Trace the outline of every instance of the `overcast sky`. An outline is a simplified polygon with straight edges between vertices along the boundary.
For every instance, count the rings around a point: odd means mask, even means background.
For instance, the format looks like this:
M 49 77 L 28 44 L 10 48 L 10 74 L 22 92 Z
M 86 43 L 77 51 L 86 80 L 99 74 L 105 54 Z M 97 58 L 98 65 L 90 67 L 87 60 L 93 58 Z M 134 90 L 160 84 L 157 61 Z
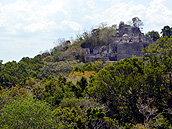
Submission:
M 119 24 L 120 21 L 124 21 L 126 23 L 134 17 L 138 17 L 144 22 L 143 31 L 145 33 L 152 30 L 159 31 L 166 25 L 172 26 L 172 0 L 0 0 L 0 60 L 3 60 L 5 64 L 5 62 L 14 60 L 19 61 L 23 57 L 33 57 L 41 51 L 49 50 L 55 46 L 54 42 L 55 42 L 60 38 L 70 39 L 72 37 L 76 37 L 76 34 L 81 33 L 85 31 L 90 31 L 92 27 L 96 27 L 103 22 L 107 23 L 109 26 L 113 24 Z

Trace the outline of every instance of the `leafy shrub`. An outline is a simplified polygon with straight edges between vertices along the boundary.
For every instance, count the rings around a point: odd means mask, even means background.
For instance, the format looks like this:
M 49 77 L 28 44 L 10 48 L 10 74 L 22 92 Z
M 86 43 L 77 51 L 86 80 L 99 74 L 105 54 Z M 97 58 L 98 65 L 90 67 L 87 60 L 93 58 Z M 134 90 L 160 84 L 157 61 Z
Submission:
M 23 98 L 16 100 L 12 100 L 10 103 L 6 104 L 5 105 L 3 109 L 1 111 L 0 122 L 1 128 L 14 128 L 18 129 L 23 128 L 51 128 L 52 124 L 53 126 L 51 119 L 51 113 L 50 106 L 46 103 L 42 101 L 36 101 L 30 97 L 28 96 L 27 98 Z

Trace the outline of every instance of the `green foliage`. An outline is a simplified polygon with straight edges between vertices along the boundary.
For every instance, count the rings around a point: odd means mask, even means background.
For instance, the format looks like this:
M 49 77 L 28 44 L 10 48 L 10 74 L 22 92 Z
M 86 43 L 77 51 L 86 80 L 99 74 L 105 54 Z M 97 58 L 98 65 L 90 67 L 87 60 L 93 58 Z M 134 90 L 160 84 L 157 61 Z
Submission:
M 81 117 L 83 116 L 78 115 L 75 109 L 73 107 L 72 109 L 68 108 L 67 107 L 62 109 L 61 107 L 57 108 L 53 111 L 54 116 L 53 119 L 54 120 L 56 121 L 56 128 L 64 129 L 68 128 L 66 129 L 74 129 L 72 128 L 77 129 L 85 129 L 85 119 Z
M 57 81 L 55 76 L 49 76 L 48 79 L 44 79 L 44 85 L 40 86 L 34 86 L 32 90 L 32 91 L 34 98 L 41 100 L 44 100 L 50 104 L 55 107 L 57 107 L 63 99 L 64 98 L 70 98 L 76 96 L 74 95 L 78 95 L 76 89 L 74 88 L 75 86 L 74 84 L 70 82 L 66 82 L 66 78 L 64 76 L 60 75 L 57 77 Z
M 153 30 L 154 31 L 150 31 L 145 35 L 151 37 L 153 40 L 154 41 L 158 40 L 160 37 L 159 33 L 158 32 Z
M 169 37 L 164 37 L 163 39 L 161 36 L 161 38 L 157 40 L 154 44 L 150 44 L 147 48 L 147 49 L 144 50 L 145 58 L 146 59 L 148 59 L 150 66 L 151 67 L 160 67 L 165 71 L 163 72 L 167 72 L 171 71 L 172 65 L 172 57 L 171 59 L 172 51 L 172 37 L 168 38 Z
M 116 33 L 116 25 L 113 25 L 109 27 L 105 26 L 107 25 L 102 24 L 101 26 L 95 29 L 92 29 L 90 33 L 84 32 L 82 36 L 81 36 L 77 42 L 79 43 L 77 44 L 80 44 L 82 48 L 93 48 L 97 46 L 101 46 L 109 44 L 109 42 Z
M 105 114 L 101 108 L 97 109 L 99 108 L 95 108 L 89 107 L 86 112 L 87 119 L 90 120 L 97 120 L 102 118 L 105 117 Z
M 112 125 L 111 126 L 110 128 L 113 128 L 113 122 L 108 121 L 105 116 L 106 116 L 106 115 L 101 108 L 94 108 L 90 107 L 86 110 L 87 124 L 88 128 L 107 128 L 111 122 Z
M 172 37 L 168 38 L 167 36 L 163 38 L 162 37 L 153 44 L 152 44 L 145 50 L 144 51 L 145 55 L 144 59 L 145 57 L 148 67 L 149 71 L 149 75 L 147 79 L 147 82 L 150 81 L 151 87 L 153 87 L 154 91 L 152 91 L 153 94 L 156 93 L 155 96 L 160 102 L 160 104 L 157 104 L 162 111 L 162 107 L 167 106 L 168 103 L 168 108 L 171 108 L 172 106 L 171 104 L 172 100 L 172 95 L 170 94 L 172 90 L 171 87 L 171 79 L 170 74 L 172 66 L 172 56 L 171 58 L 172 50 Z
M 40 56 L 38 56 L 40 60 L 41 60 L 47 57 L 47 56 L 51 56 L 50 52 L 49 51 L 46 51 L 42 53 L 41 51 Z
M 54 62 L 56 63 L 50 62 L 44 63 L 44 66 L 41 70 L 40 76 L 41 78 L 45 78 L 51 75 L 55 75 L 57 76 L 61 74 L 61 75 L 65 75 L 69 74 L 72 70 L 74 66 L 82 66 L 83 64 L 83 63 L 77 60 L 72 60 L 74 61 L 68 61 Z
M 166 27 L 165 25 L 161 32 L 162 36 L 163 37 L 167 36 L 169 38 L 172 34 L 172 27 L 171 27 L 167 25 Z
M 75 66 L 74 67 L 72 71 L 73 72 L 83 72 L 85 71 L 81 68 L 83 67 Z
M 141 121 L 142 118 L 139 113 L 135 104 L 134 104 L 140 91 L 139 90 L 141 85 L 140 84 L 141 79 L 143 72 L 142 67 L 143 69 L 143 62 L 136 58 L 131 58 L 133 59 L 125 59 L 112 65 L 110 65 L 100 70 L 91 83 L 88 87 L 88 94 L 96 99 L 97 101 L 107 105 L 109 109 L 108 116 L 112 118 L 116 118 L 120 120 L 121 121 L 125 121 L 129 122 L 137 120 L 137 121 Z M 136 116 L 138 117 L 131 117 L 132 115 Z
M 84 71 L 95 71 L 96 73 L 105 66 L 104 62 L 101 60 L 97 60 L 99 61 L 89 62 L 88 62 L 79 67 L 80 66 L 75 66 L 72 71 L 72 73 L 77 72 L 83 72 L 84 74 Z
M 42 100 L 44 95 L 44 88 L 43 87 L 39 85 L 40 86 L 34 86 L 32 89 L 33 97 L 39 100 Z
M 81 87 L 77 85 L 75 85 L 70 81 L 71 82 L 67 82 L 66 86 L 67 84 L 67 88 L 70 88 L 70 92 L 71 90 L 75 95 L 77 98 L 82 97 Z
M 64 53 L 60 55 L 59 58 L 60 61 L 66 61 L 79 60 L 83 62 L 84 60 L 84 52 L 83 52 L 81 47 L 78 45 L 72 45 L 72 46 L 68 48 L 65 52 L 62 52 Z
M 45 83 L 45 87 L 43 99 L 44 99 L 53 106 L 55 106 L 59 104 L 64 96 L 63 91 L 63 85 L 61 86 L 58 85 L 57 81 L 56 81 L 52 79 L 50 80 Z
M 65 85 L 67 80 L 64 76 L 60 75 L 58 77 L 58 82 L 57 80 L 58 85 Z
M 80 87 L 82 91 L 83 92 L 87 86 L 88 85 L 87 78 L 82 76 L 80 81 L 77 81 L 77 85 L 80 86 Z
M 1 78 L 0 79 L 0 85 L 4 87 L 11 87 L 16 85 L 25 86 L 26 80 L 28 80 L 30 78 L 38 78 L 39 76 L 40 70 L 43 66 L 43 62 L 40 61 L 36 58 L 30 59 L 32 58 L 25 57 L 18 63 L 14 61 L 12 62 L 8 62 L 4 64 L 1 64 L 2 66 L 0 73 Z
M 52 49 L 51 48 L 50 52 L 46 51 L 46 52 L 40 54 L 39 57 L 42 60 L 46 62 L 52 62 L 67 61 L 79 60 L 83 62 L 84 60 L 84 51 L 83 53 L 82 49 L 79 44 L 74 44 L 74 42 L 71 46 L 71 43 L 68 39 L 67 41 L 64 39 L 59 39 L 58 42 L 59 45 L 58 45 Z
M 61 108 L 66 108 L 67 107 L 71 109 L 74 108 L 75 109 L 77 113 L 81 115 L 82 113 L 80 106 L 80 99 L 78 99 L 74 97 L 70 98 L 64 98 L 59 105 Z
M 17 128 L 15 129 L 24 128 L 50 128 L 52 127 L 51 115 L 51 111 L 49 105 L 48 106 L 45 102 L 37 101 L 33 100 L 32 98 L 28 96 L 27 98 L 22 98 L 18 100 L 13 100 L 9 102 L 11 103 L 5 104 L 5 105 L 3 109 L 1 111 L 0 122 L 1 128 Z
M 4 106 L 6 104 L 10 103 L 11 100 L 13 100 L 17 99 L 21 97 L 23 98 L 27 96 L 29 94 L 27 93 L 25 88 L 21 88 L 18 86 L 14 86 L 13 88 L 13 86 L 10 88 L 4 88 L 6 89 L 2 88 L 0 91 L 0 108 L 1 110 Z
M 58 51 L 54 53 L 53 56 L 53 61 L 56 62 L 60 61 L 60 55 L 64 53 L 62 51 Z
M 151 124 L 151 122 L 153 123 L 153 125 L 151 125 L 151 126 L 153 126 L 154 128 L 161 129 L 163 128 L 165 129 L 166 128 L 166 129 L 169 129 L 170 128 L 169 121 L 166 118 L 164 118 L 164 116 L 160 114 L 157 115 L 155 121 L 151 121 L 149 122 Z M 150 126 L 150 125 L 149 126 Z
M 82 66 L 85 72 L 86 71 L 97 71 L 96 65 L 94 63 L 90 62 L 87 63 Z
M 46 56 L 43 60 L 43 61 L 48 62 L 52 62 L 53 58 L 52 60 L 52 56 Z

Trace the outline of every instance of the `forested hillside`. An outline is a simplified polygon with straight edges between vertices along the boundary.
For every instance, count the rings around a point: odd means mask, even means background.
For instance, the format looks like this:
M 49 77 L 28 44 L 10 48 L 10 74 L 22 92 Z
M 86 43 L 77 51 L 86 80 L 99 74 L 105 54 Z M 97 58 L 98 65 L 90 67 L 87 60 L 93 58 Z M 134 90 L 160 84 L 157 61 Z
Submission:
M 114 62 L 104 62 L 100 60 L 92 62 L 84 63 L 84 54 L 82 50 L 83 47 L 93 47 L 100 45 L 108 44 L 118 29 L 114 24 L 112 27 L 102 26 L 89 32 L 85 32 L 72 42 L 68 40 L 60 40 L 60 44 L 49 51 L 44 52 L 32 58 L 24 57 L 18 62 L 15 61 L 6 63 L 0 62 L 0 128 L 24 128 L 37 128 L 78 129 L 126 129 L 130 128 L 135 129 L 153 128 L 164 129 L 172 128 L 172 57 L 172 28 L 166 25 L 162 30 L 161 35 L 155 31 L 151 31 L 146 34 L 151 37 L 152 37 L 155 42 L 143 50 L 144 55 L 142 59 L 135 57 Z

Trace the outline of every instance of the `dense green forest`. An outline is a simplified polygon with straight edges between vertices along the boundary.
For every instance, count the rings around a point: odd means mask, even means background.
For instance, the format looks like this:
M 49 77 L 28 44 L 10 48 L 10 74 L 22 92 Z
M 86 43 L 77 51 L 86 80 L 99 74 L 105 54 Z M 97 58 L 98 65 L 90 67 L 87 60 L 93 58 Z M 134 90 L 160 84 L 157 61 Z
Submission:
M 87 47 L 93 48 L 98 45 L 104 45 L 109 43 L 118 30 L 116 25 L 109 26 L 102 25 L 90 32 L 85 32 L 72 41 L 61 39 L 58 45 L 49 51 L 47 51 L 35 56 L 34 58 L 24 57 L 18 62 L 14 61 L 5 63 L 0 62 L 0 128 L 15 129 L 36 128 L 79 129 L 143 129 L 150 128 L 165 129 L 172 128 L 172 57 L 172 27 L 165 25 L 160 34 L 156 31 L 149 31 L 146 35 L 151 37 L 155 42 L 143 50 L 144 55 L 142 59 L 135 57 L 115 62 L 104 62 L 101 60 L 85 63 L 82 48 Z M 122 21 L 118 27 L 125 25 Z M 137 21 L 134 25 L 134 26 L 138 26 Z

